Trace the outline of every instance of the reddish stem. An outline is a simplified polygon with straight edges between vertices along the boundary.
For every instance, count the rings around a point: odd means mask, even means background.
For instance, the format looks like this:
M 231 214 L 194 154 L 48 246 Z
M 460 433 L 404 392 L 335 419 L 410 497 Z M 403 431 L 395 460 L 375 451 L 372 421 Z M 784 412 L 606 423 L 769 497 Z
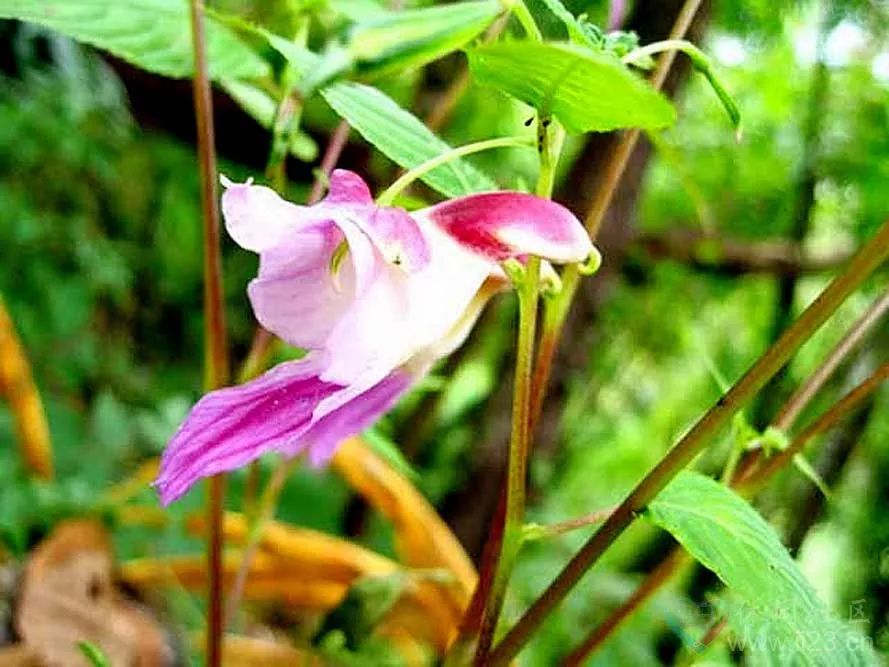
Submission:
M 216 184 L 217 176 L 211 90 L 206 56 L 203 7 L 203 0 L 191 0 L 190 6 L 194 61 L 194 81 L 193 90 L 200 172 L 203 225 L 205 388 L 211 390 L 224 386 L 228 380 L 227 342 L 225 324 L 220 246 L 219 213 Z M 211 667 L 219 667 L 222 657 L 221 648 L 223 627 L 222 534 L 222 519 L 224 500 L 224 475 L 216 475 L 208 481 L 208 542 L 207 546 L 209 599 L 208 608 L 206 655 L 207 664 Z

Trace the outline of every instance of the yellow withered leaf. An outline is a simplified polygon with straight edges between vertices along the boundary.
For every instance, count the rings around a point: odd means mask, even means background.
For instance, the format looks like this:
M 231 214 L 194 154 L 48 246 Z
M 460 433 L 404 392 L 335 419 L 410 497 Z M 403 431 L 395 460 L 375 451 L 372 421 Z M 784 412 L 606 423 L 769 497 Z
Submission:
M 222 663 L 224 667 L 254 667 L 259 664 L 265 667 L 324 667 L 329 664 L 321 656 L 275 641 L 232 635 L 228 635 L 224 638 Z
M 259 545 L 262 552 L 280 557 L 290 562 L 290 567 L 307 577 L 351 583 L 357 577 L 389 574 L 399 569 L 398 564 L 382 556 L 349 541 L 314 530 L 271 521 L 267 523 L 260 538 Z M 224 516 L 223 532 L 226 542 L 242 545 L 246 544 L 250 528 L 247 520 L 242 514 L 230 512 Z M 188 520 L 187 527 L 196 533 L 203 534 L 204 516 L 195 516 Z
M 278 600 L 305 611 L 324 612 L 337 605 L 345 595 L 351 582 L 337 579 L 310 578 L 290 560 L 259 552 L 252 560 L 244 590 L 244 598 L 252 600 Z M 206 559 L 203 555 L 140 559 L 127 562 L 121 568 L 120 577 L 134 588 L 146 591 L 162 586 L 177 585 L 192 591 L 203 591 L 207 585 Z M 227 553 L 223 560 L 223 579 L 226 589 L 232 585 L 241 562 L 242 555 L 238 553 Z
M 31 375 L 30 366 L 14 328 L 13 323 L 0 298 L 0 396 L 8 402 L 15 420 L 20 450 L 27 469 L 43 479 L 52 479 L 54 475 L 51 444 L 47 421 L 40 397 Z
M 453 574 L 459 587 L 464 606 L 474 590 L 477 579 L 475 567 L 458 540 L 425 497 L 407 480 L 358 438 L 351 438 L 341 443 L 332 461 L 333 468 L 378 511 L 390 520 L 394 526 L 396 551 L 404 564 L 417 568 L 443 568 Z

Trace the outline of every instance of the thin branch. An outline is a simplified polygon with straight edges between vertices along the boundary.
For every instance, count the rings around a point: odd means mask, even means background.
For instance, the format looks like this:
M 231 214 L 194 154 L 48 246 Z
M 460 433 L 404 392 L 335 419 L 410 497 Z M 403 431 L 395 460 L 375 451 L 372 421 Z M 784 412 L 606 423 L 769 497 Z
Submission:
M 805 253 L 800 244 L 790 241 L 744 241 L 689 229 L 680 229 L 662 233 L 649 233 L 639 234 L 630 246 L 655 259 L 667 259 L 684 263 L 702 270 L 731 274 L 764 273 L 784 275 L 795 275 L 833 270 L 843 265 L 851 256 L 851 252 L 841 251 L 826 255 L 813 255 Z
M 326 181 L 338 162 L 348 142 L 350 127 L 347 121 L 342 120 L 335 129 L 330 138 L 319 166 L 319 172 L 316 176 L 307 200 L 308 206 L 316 203 L 322 198 L 326 185 Z
M 589 527 L 604 521 L 613 513 L 617 506 L 607 508 L 598 510 L 576 518 L 550 524 L 542 525 L 538 526 L 540 533 L 544 536 L 555 536 L 565 534 L 581 528 Z
M 787 430 L 796 420 L 805 407 L 833 374 L 838 367 L 889 311 L 889 289 L 873 303 L 852 326 L 836 347 L 831 352 L 827 358 L 787 401 L 775 419 L 774 424 L 778 429 Z
M 885 381 L 889 378 L 889 361 L 882 365 L 864 381 L 858 385 L 792 440 L 791 444 L 784 450 L 762 462 L 761 466 L 739 482 L 738 486 L 743 489 L 757 490 L 779 470 L 788 464 L 797 454 L 801 453 L 807 443 L 816 436 L 832 428 L 852 410 L 875 391 Z
M 605 167 L 605 172 L 602 183 L 585 218 L 585 224 L 593 240 L 597 236 L 606 211 L 610 204 L 640 134 L 638 129 L 623 131 L 620 141 L 612 153 Z M 676 20 L 670 34 L 669 39 L 681 39 L 685 37 L 700 6 L 702 0 L 687 0 Z M 662 88 L 676 56 L 676 51 L 668 51 L 661 56 L 650 79 L 651 86 L 657 91 Z
M 678 571 L 689 560 L 682 548 L 676 548 L 648 575 L 627 601 L 592 633 L 588 635 L 584 642 L 568 655 L 562 662 L 563 667 L 577 667 L 584 664 L 587 659 L 610 635 L 613 630 L 627 618 Z
M 205 46 L 203 0 L 191 0 L 190 7 L 194 62 L 194 83 L 193 88 L 201 182 L 203 220 L 205 348 L 205 386 L 208 391 L 224 386 L 228 380 L 227 338 L 225 325 L 220 247 L 219 212 L 216 187 L 217 175 L 211 90 Z M 223 547 L 222 520 L 224 497 L 224 475 L 210 477 L 208 500 L 208 542 L 207 546 L 209 598 L 206 643 L 206 662 L 211 667 L 219 667 L 222 658 L 223 606 L 222 551 Z
M 491 665 L 507 664 L 526 643 L 532 634 L 621 533 L 632 523 L 633 519 L 706 445 L 710 437 L 723 425 L 778 372 L 800 346 L 809 339 L 846 299 L 889 255 L 889 219 L 869 242 L 854 258 L 844 273 L 837 277 L 745 374 L 688 432 L 642 480 L 602 526 L 571 560 L 541 596 L 527 611 L 491 654 Z

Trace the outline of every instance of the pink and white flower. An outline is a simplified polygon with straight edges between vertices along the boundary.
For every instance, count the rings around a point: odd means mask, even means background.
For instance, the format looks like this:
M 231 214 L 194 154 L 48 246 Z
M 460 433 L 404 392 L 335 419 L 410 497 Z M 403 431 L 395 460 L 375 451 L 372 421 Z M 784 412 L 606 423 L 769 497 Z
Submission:
M 376 206 L 365 183 L 354 173 L 338 169 L 332 173 L 328 197 L 309 208 L 288 203 L 266 187 L 226 182 L 222 203 L 227 231 L 239 245 L 260 255 L 259 273 L 247 289 L 258 322 L 285 341 L 309 352 L 303 359 L 280 364 L 254 381 L 208 393 L 196 404 L 165 450 L 156 484 L 164 505 L 178 499 L 200 478 L 237 468 L 270 451 L 290 458 L 304 452 L 315 465 L 330 459 L 339 441 L 366 428 L 390 408 L 437 361 L 462 343 L 490 295 L 508 285 L 499 262 L 532 254 L 554 262 L 583 262 L 594 250 L 581 224 L 567 209 L 548 200 L 517 192 L 491 192 L 454 199 L 411 214 L 401 209 Z

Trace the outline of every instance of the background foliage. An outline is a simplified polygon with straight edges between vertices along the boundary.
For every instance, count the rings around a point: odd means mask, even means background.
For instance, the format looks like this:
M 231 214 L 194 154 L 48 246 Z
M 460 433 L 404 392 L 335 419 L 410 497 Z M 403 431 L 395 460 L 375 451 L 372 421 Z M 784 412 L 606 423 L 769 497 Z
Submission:
M 744 114 L 743 140 L 737 143 L 723 111 L 701 77 L 690 77 L 677 94 L 678 123 L 658 136 L 638 193 L 623 193 L 621 224 L 630 238 L 605 251 L 610 280 L 588 297 L 587 317 L 575 322 L 555 382 L 562 410 L 549 415 L 533 468 L 532 520 L 546 524 L 616 504 L 694 419 L 718 397 L 722 381 L 736 379 L 773 338 L 776 325 L 815 296 L 840 261 L 889 214 L 889 53 L 880 3 L 783 3 L 714 1 L 703 42 Z M 11 417 L 0 404 L 0 540 L 8 551 L 21 555 L 60 518 L 97 506 L 103 489 L 129 476 L 145 457 L 158 453 L 197 395 L 201 371 L 201 259 L 197 183 L 187 86 L 143 74 L 43 28 L 8 21 L 0 24 L 3 77 L 0 87 L 0 291 L 28 352 L 48 413 L 60 481 L 43 485 L 26 480 L 16 455 Z M 793 550 L 820 597 L 840 618 L 859 626 L 881 650 L 889 650 L 889 516 L 889 395 L 884 389 L 865 408 L 867 417 L 842 426 L 812 449 L 811 462 L 833 489 L 829 503 L 816 502 L 813 486 L 795 468 L 782 475 L 758 506 Z M 502 383 L 512 338 L 511 303 L 495 303 L 457 360 L 403 403 L 377 430 L 401 445 L 422 489 L 475 553 L 488 508 L 467 501 L 479 484 L 497 486 L 497 468 L 488 465 L 504 443 Z M 620 602 L 670 544 L 649 524 L 639 523 L 627 533 L 525 653 L 525 665 L 550 664 Z M 591 664 L 647 665 L 671 660 L 714 619 L 710 599 L 713 581 L 693 570 L 617 631 Z M 353 537 L 391 554 L 390 530 L 327 471 L 300 470 L 286 488 L 279 516 L 299 524 Z M 518 131 L 530 111 L 488 87 L 472 84 L 441 133 L 451 145 Z M 316 10 L 317 34 L 342 31 L 350 18 L 380 11 L 374 0 L 297 3 L 224 0 L 216 7 L 289 35 L 301 11 Z M 789 309 L 780 305 L 782 274 L 749 272 L 743 263 L 728 266 L 713 239 L 732 239 L 754 253 L 766 242 L 789 239 L 807 255 L 825 258 L 827 270 L 802 274 Z M 746 415 L 759 427 L 885 285 L 885 271 L 802 350 L 786 374 Z M 384 59 L 363 58 L 356 67 L 378 71 L 377 85 L 420 116 L 433 109 L 465 58 L 460 53 L 402 75 L 386 73 Z M 522 560 L 508 610 L 513 616 L 540 590 L 584 538 L 584 531 L 532 545 Z M 234 179 L 262 173 L 264 157 L 250 139 L 260 130 L 220 94 L 219 130 L 224 172 Z M 227 310 L 235 360 L 246 353 L 254 329 L 243 288 L 255 268 L 253 258 L 226 241 L 224 257 Z M 317 95 L 304 110 L 303 156 L 289 162 L 291 198 L 304 198 L 312 179 L 312 159 L 338 120 Z M 175 523 L 163 532 L 121 527 L 115 534 L 120 557 L 185 551 L 194 546 Z M 507 149 L 468 160 L 505 188 L 532 182 L 536 163 L 527 152 Z M 808 411 L 824 408 L 889 350 L 885 325 Z M 389 183 L 397 170 L 353 133 L 341 165 L 368 173 L 377 186 Z M 539 3 L 529 3 L 549 35 L 566 38 L 565 28 Z M 713 471 L 733 442 L 728 431 L 700 463 Z M 571 182 L 585 164 L 565 159 L 562 198 L 572 201 Z M 569 9 L 604 23 L 607 6 L 572 2 Z M 682 252 L 654 252 L 650 241 L 680 234 Z M 169 610 L 182 624 L 194 624 L 195 599 Z M 728 664 L 732 647 L 722 642 L 709 651 L 714 664 Z M 172 510 L 179 517 L 201 504 L 198 491 Z M 567 156 L 583 156 L 583 138 L 572 138 Z M 846 437 L 853 443 L 843 456 L 829 456 Z M 243 478 L 235 478 L 230 497 L 237 504 Z M 432 199 L 434 192 L 417 188 L 414 197 Z

